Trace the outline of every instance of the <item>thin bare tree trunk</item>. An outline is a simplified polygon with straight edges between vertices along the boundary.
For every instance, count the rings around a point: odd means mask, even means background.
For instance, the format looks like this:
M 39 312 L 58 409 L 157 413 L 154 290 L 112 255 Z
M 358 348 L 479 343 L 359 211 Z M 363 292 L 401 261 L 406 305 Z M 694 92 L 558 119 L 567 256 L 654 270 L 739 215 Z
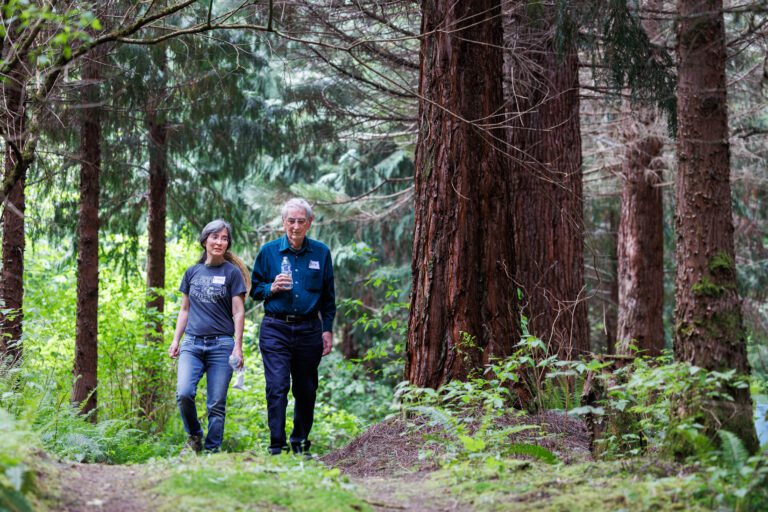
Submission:
M 78 227 L 77 306 L 75 352 L 73 372 L 75 379 L 70 400 L 80 408 L 82 414 L 89 414 L 89 421 L 96 422 L 98 370 L 98 298 L 99 276 L 99 211 L 101 148 L 101 125 L 99 83 L 101 78 L 98 59 L 104 52 L 94 52 L 84 63 L 81 120 L 80 210 Z
M 609 206 L 608 217 L 609 234 L 611 246 L 611 250 L 609 254 L 611 271 L 610 280 L 607 284 L 608 286 L 608 298 L 609 302 L 605 309 L 605 319 L 606 349 L 608 354 L 615 354 L 618 335 L 618 298 L 619 294 L 618 275 L 618 256 L 617 252 L 618 244 L 619 216 L 612 204 Z
M 496 0 L 457 2 L 450 0 L 424 0 L 422 4 L 422 38 L 420 56 L 420 129 L 416 152 L 416 208 L 412 267 L 413 283 L 408 333 L 405 375 L 414 385 L 436 387 L 452 379 L 463 379 L 481 368 L 491 357 L 508 355 L 518 336 L 513 234 L 512 191 L 499 148 L 504 132 L 496 127 L 503 109 L 500 2 Z
M 725 66 L 726 56 L 722 0 L 678 0 L 677 28 L 678 84 L 677 98 L 678 131 L 677 138 L 678 168 L 676 191 L 677 264 L 675 326 L 675 356 L 709 370 L 724 371 L 734 369 L 743 376 L 749 373 L 740 297 L 737 290 L 731 200 Z M 759 446 L 755 432 L 751 399 L 748 388 L 731 388 L 734 401 L 714 400 L 703 420 L 712 436 L 718 429 L 726 429 L 738 435 L 748 449 L 754 452 Z
M 584 275 L 584 235 L 579 104 L 578 58 L 574 44 L 567 44 L 563 55 L 557 54 L 552 27 L 553 7 L 541 5 L 539 10 L 530 9 L 528 3 L 520 1 L 512 5 L 505 18 L 505 80 L 506 106 L 510 121 L 508 136 L 511 147 L 511 170 L 515 188 L 514 210 L 517 277 L 524 291 L 524 312 L 529 320 L 529 330 L 547 344 L 551 353 L 568 360 L 590 350 Z

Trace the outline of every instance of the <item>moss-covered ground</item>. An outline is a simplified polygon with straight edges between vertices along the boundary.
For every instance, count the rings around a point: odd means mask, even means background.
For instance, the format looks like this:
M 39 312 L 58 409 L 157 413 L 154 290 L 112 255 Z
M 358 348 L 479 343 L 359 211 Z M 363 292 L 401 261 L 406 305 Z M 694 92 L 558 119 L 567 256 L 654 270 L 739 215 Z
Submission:
M 299 511 L 313 512 L 384 510 L 430 511 L 447 510 L 500 511 L 587 511 L 729 510 L 707 491 L 700 476 L 680 466 L 657 463 L 647 458 L 622 461 L 551 465 L 536 461 L 487 459 L 454 464 L 433 472 L 399 472 L 395 475 L 351 478 L 317 460 L 307 461 L 291 456 L 273 457 L 245 454 L 219 454 L 207 456 L 188 456 L 154 461 L 140 465 L 112 466 L 109 471 L 94 471 L 82 476 L 90 482 L 76 481 L 82 471 L 57 471 L 56 476 L 63 479 L 60 492 L 69 495 L 68 501 L 59 494 L 50 494 L 39 510 L 87 510 L 86 505 L 110 505 L 110 510 L 206 511 L 230 510 Z M 133 480 L 130 500 L 110 501 L 104 492 L 116 478 L 115 471 L 124 471 L 124 477 Z M 99 500 L 88 494 L 89 487 L 102 490 Z M 82 502 L 73 501 L 72 487 Z M 105 482 L 99 482 L 98 473 L 104 473 Z

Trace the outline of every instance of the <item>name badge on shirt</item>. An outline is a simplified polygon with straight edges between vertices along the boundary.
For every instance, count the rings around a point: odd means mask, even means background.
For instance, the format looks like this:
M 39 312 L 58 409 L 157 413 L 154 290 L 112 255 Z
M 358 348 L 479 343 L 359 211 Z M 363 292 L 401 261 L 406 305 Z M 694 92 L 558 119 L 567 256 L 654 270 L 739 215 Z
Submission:
M 320 268 L 319 261 L 310 260 L 309 265 L 309 269 L 314 269 L 319 270 Z
M 213 284 L 225 284 L 226 277 L 224 276 L 213 276 L 212 281 Z

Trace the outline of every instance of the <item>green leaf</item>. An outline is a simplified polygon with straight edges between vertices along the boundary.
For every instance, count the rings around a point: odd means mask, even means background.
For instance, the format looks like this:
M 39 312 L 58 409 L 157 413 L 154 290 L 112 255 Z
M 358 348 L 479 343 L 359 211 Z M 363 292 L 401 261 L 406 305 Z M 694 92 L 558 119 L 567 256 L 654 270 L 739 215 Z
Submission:
M 461 435 L 459 438 L 462 443 L 465 450 L 471 453 L 475 453 L 483 451 L 486 447 L 486 443 L 481 439 L 475 438 L 468 436 Z
M 560 462 L 556 455 L 550 451 L 538 445 L 517 443 L 519 444 L 513 444 L 507 448 L 507 452 L 514 455 L 522 455 L 532 457 L 548 464 L 556 464 Z

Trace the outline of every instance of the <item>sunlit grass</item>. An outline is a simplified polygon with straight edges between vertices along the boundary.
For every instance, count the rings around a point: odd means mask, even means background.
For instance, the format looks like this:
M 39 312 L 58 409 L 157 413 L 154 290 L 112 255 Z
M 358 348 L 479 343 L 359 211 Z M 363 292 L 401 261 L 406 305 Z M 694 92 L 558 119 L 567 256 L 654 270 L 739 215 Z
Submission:
M 209 511 L 214 510 L 288 510 L 300 512 L 329 511 L 362 511 L 371 509 L 357 494 L 355 487 L 336 469 L 328 469 L 316 461 L 308 461 L 289 455 L 274 457 L 266 455 L 228 454 L 181 457 L 177 463 L 170 460 L 160 462 L 166 475 L 155 490 L 168 499 L 165 507 L 159 510 Z

